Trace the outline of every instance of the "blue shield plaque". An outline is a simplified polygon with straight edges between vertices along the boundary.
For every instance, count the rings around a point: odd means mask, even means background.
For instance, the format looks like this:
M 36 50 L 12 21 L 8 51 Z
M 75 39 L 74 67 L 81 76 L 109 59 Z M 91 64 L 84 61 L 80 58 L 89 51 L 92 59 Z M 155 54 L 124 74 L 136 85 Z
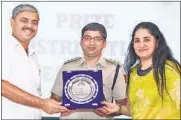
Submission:
M 95 108 L 99 108 L 103 106 L 101 103 L 104 97 L 103 94 L 103 89 L 102 74 L 102 70 L 81 70 L 79 71 L 63 71 L 63 90 L 62 105 L 70 109 L 79 109 L 83 108 L 86 109 L 92 108 L 91 109 Z

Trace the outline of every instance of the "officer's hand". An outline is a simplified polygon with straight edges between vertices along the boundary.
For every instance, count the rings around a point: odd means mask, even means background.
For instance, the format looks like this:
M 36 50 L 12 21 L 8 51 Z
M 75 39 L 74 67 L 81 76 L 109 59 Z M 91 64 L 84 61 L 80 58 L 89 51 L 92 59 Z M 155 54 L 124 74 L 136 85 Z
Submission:
M 60 113 L 67 111 L 69 110 L 65 107 L 64 106 L 60 106 L 60 103 L 52 99 L 46 98 L 48 99 L 43 99 L 42 105 L 41 108 L 43 111 L 49 114 Z
M 118 110 L 120 110 L 120 106 L 116 105 L 118 104 L 107 102 L 108 101 L 103 101 L 102 104 L 104 105 L 103 108 L 104 111 L 101 112 L 104 112 L 106 114 L 112 114 L 117 112 L 121 112 Z
M 68 109 L 67 111 L 61 112 L 61 116 L 68 116 L 74 112 L 76 110 L 70 110 Z
M 98 115 L 102 117 L 107 116 L 108 116 L 107 111 L 103 108 L 98 108 L 93 111 Z

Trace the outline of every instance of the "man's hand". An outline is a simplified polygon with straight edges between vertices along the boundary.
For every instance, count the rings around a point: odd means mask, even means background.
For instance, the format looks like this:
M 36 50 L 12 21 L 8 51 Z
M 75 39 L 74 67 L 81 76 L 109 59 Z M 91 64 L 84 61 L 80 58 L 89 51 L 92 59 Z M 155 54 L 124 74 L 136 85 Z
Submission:
M 60 113 L 68 111 L 68 109 L 66 107 L 62 106 L 60 106 L 60 103 L 52 99 L 43 99 L 42 105 L 41 108 L 43 111 L 49 114 Z
M 98 115 L 102 117 L 108 116 L 107 111 L 103 108 L 98 108 L 93 111 Z

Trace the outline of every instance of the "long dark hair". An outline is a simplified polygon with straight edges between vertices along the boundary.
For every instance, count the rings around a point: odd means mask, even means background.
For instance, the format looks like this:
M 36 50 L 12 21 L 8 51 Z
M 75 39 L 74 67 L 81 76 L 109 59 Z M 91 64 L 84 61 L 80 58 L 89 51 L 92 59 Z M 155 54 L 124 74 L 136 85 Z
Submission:
M 165 68 L 166 60 L 168 60 L 172 61 L 175 65 L 177 67 L 170 66 L 172 67 L 181 74 L 180 69 L 181 67 L 178 61 L 173 57 L 172 52 L 168 45 L 167 44 L 165 39 L 162 33 L 159 29 L 154 23 L 148 22 L 142 22 L 137 25 L 136 26 L 133 31 L 131 41 L 128 47 L 124 64 L 124 68 L 128 76 L 127 91 L 128 94 L 129 86 L 129 79 L 132 66 L 133 66 L 139 61 L 139 57 L 136 54 L 133 47 L 133 44 L 135 33 L 139 28 L 146 29 L 151 33 L 149 34 L 153 35 L 156 40 L 157 47 L 154 52 L 153 55 L 152 63 L 153 65 L 153 73 L 155 81 L 157 85 L 159 95 L 163 98 L 163 94 L 164 88 L 168 94 L 168 92 L 166 88 L 166 81 Z

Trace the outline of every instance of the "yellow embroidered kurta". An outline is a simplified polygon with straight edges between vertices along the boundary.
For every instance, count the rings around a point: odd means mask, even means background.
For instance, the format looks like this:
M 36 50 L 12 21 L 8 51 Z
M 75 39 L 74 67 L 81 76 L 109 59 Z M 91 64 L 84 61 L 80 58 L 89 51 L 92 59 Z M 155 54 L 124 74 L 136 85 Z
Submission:
M 172 100 L 169 97 L 165 90 L 164 92 L 164 96 L 163 103 L 162 105 L 162 99 L 158 92 L 157 86 L 153 76 L 153 70 L 152 70 L 147 74 L 143 76 L 141 76 L 137 75 L 137 68 L 135 67 L 133 68 L 131 73 L 130 76 L 129 95 L 131 115 L 134 119 L 179 119 L 180 117 L 180 73 L 173 68 L 173 64 L 169 61 L 168 60 L 166 66 L 165 64 L 166 76 L 166 86 Z M 170 64 L 171 66 L 167 65 Z

